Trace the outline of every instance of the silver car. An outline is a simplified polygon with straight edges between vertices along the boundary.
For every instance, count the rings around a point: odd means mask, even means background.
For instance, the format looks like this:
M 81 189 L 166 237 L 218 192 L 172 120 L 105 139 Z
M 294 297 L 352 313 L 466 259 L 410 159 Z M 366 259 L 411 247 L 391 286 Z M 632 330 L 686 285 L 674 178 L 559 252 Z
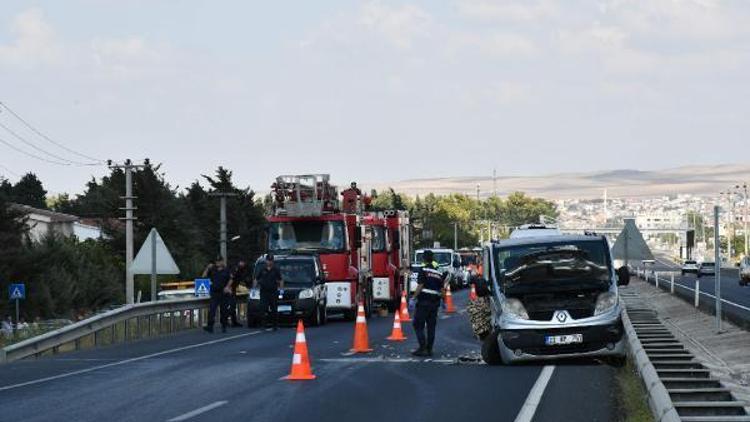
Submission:
M 715 275 L 716 267 L 714 262 L 702 262 L 699 266 L 697 274 L 698 278 L 699 277 L 707 275 L 711 275 L 711 276 Z
M 603 236 L 575 235 L 556 236 L 505 240 L 489 244 L 485 249 L 485 278 L 478 283 L 478 295 L 490 297 L 492 332 L 484 339 L 482 354 L 486 363 L 495 364 L 568 357 L 599 356 L 608 357 L 619 365 L 625 362 L 625 345 L 618 286 L 629 283 L 629 273 L 625 266 L 615 271 L 607 241 Z
M 740 263 L 739 272 L 739 282 L 740 286 L 746 286 L 750 281 L 750 257 L 745 256 Z

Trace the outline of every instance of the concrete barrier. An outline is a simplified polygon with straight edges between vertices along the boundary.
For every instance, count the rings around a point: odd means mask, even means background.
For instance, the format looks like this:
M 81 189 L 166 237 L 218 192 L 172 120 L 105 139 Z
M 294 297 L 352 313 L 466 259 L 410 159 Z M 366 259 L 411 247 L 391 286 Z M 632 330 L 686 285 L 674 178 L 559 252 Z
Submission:
M 655 368 L 648 357 L 641 343 L 636 334 L 626 310 L 623 314 L 623 322 L 628 342 L 628 353 L 634 361 L 636 367 L 647 391 L 648 395 L 648 403 L 655 420 L 661 422 L 680 422 L 681 420 L 666 389 L 660 379 Z

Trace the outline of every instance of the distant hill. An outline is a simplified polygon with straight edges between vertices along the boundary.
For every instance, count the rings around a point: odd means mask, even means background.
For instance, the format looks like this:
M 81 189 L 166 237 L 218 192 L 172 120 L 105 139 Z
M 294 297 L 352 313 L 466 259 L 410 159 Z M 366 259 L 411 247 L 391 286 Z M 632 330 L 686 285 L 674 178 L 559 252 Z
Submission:
M 703 196 L 715 195 L 719 192 L 744 181 L 750 182 L 750 164 L 730 164 L 726 165 L 689 166 L 653 171 L 645 171 L 630 169 L 621 169 L 583 173 L 564 173 L 541 176 L 497 176 L 497 193 L 502 196 L 515 191 L 522 191 L 528 194 L 553 199 L 584 198 L 600 198 L 606 188 L 610 197 L 652 197 L 679 194 L 691 194 Z M 480 184 L 480 196 L 486 197 L 492 194 L 493 181 L 491 176 L 478 176 L 474 177 L 451 177 L 427 179 L 416 179 L 388 182 L 366 183 L 367 188 L 373 187 L 380 190 L 392 187 L 398 192 L 414 195 L 461 193 L 475 195 L 477 182 Z

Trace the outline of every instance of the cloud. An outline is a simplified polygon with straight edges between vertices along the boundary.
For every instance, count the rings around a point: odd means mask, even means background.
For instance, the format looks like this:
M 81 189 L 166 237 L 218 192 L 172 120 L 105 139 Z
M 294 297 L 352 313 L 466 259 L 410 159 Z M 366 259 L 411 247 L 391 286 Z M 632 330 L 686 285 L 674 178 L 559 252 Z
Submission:
M 559 32 L 557 38 L 559 49 L 564 53 L 572 54 L 599 53 L 623 48 L 629 35 L 622 29 L 615 26 L 604 26 L 599 24 L 595 24 L 587 28 L 572 30 L 563 30 Z
M 607 18 L 617 20 L 630 31 L 655 40 L 668 39 L 679 41 L 683 44 L 698 41 L 717 41 L 730 39 L 742 35 L 747 35 L 747 13 L 742 13 L 740 9 L 728 7 L 726 3 L 709 0 L 607 0 L 602 3 L 602 12 Z
M 62 47 L 58 42 L 52 28 L 45 20 L 41 9 L 33 8 L 16 15 L 11 24 L 10 31 L 15 39 L 6 45 L 0 45 L 0 62 L 16 65 L 27 66 L 32 66 L 39 63 L 56 63 L 62 58 Z
M 505 58 L 512 57 L 533 57 L 537 55 L 539 48 L 533 40 L 517 33 L 501 32 L 493 31 L 495 32 L 459 32 L 451 34 L 448 44 L 452 54 L 471 48 L 475 49 L 485 56 Z
M 460 0 L 458 4 L 458 9 L 460 14 L 466 17 L 483 20 L 494 20 L 520 22 L 526 22 L 535 21 L 553 16 L 558 13 L 557 5 L 553 2 L 548 0 L 536 1 L 531 0 L 517 1 L 466 0 Z
M 155 73 L 159 74 L 170 68 L 170 60 L 174 59 L 174 53 L 166 46 L 153 44 L 140 37 L 130 37 L 121 39 L 113 38 L 97 38 L 91 41 L 89 51 L 94 62 L 100 70 L 118 77 L 136 78 Z
M 378 33 L 398 48 L 405 49 L 411 48 L 417 38 L 429 36 L 432 19 L 431 15 L 422 9 L 414 5 L 390 6 L 378 1 L 372 1 L 365 4 L 360 12 L 359 22 L 367 28 Z

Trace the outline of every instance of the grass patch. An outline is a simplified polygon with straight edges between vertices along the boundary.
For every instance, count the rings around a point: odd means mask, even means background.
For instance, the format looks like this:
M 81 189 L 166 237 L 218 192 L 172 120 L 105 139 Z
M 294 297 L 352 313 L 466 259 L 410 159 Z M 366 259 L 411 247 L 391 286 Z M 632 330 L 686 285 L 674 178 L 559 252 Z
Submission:
M 621 422 L 653 422 L 654 420 L 648 404 L 647 394 L 639 375 L 631 359 L 629 357 L 625 366 L 617 369 L 616 377 L 617 381 L 617 403 Z

